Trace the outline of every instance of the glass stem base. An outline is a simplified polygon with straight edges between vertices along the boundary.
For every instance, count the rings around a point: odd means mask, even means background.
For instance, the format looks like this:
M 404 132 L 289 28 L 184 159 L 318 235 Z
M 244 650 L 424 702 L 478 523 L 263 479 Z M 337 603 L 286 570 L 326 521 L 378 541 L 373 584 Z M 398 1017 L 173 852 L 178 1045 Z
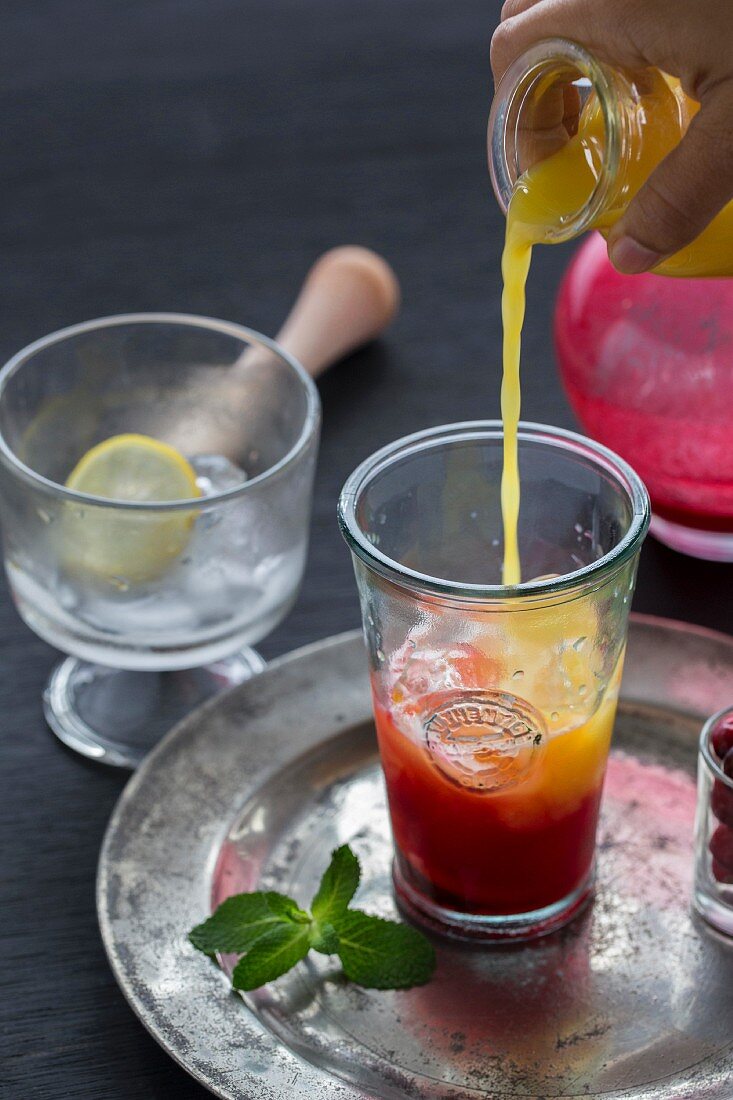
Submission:
M 393 880 L 397 904 L 407 917 L 432 932 L 454 939 L 472 942 L 521 942 L 549 934 L 566 924 L 581 912 L 593 897 L 595 879 L 595 867 L 591 868 L 587 876 L 573 892 L 553 904 L 534 911 L 510 915 L 489 915 L 465 913 L 443 907 L 422 895 L 404 878 L 396 860 L 393 865 Z
M 247 646 L 228 657 L 199 668 L 158 672 L 115 669 L 71 657 L 62 661 L 53 671 L 43 695 L 44 713 L 49 726 L 63 743 L 86 757 L 115 766 L 134 769 L 167 731 L 197 706 L 219 692 L 247 680 L 265 667 L 263 657 Z
M 685 526 L 653 514 L 651 521 L 650 531 L 660 542 L 677 551 L 700 559 L 725 562 L 733 562 L 733 533 L 703 530 Z

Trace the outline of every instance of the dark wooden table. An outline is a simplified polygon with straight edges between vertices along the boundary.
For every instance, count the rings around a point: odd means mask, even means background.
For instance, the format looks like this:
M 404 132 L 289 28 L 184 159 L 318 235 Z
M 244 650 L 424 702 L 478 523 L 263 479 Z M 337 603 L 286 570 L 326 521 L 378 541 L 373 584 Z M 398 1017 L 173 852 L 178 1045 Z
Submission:
M 349 558 L 334 523 L 337 491 L 353 465 L 389 439 L 429 425 L 497 414 L 499 386 L 499 255 L 504 224 L 490 192 L 483 149 L 491 87 L 487 50 L 499 0 L 108 0 L 32 0 L 4 11 L 0 96 L 0 312 L 0 358 L 50 330 L 102 314 L 167 308 L 229 318 L 273 334 L 284 317 L 308 266 L 322 249 L 352 241 L 379 249 L 391 260 L 403 284 L 404 308 L 386 340 L 337 367 L 321 384 L 325 420 L 308 570 L 300 600 L 287 621 L 261 648 L 268 657 L 359 623 Z M 94 903 L 95 867 L 104 827 L 127 775 L 87 763 L 60 747 L 43 724 L 39 696 L 56 655 L 20 623 L 4 591 L 0 609 L 2 668 L 0 975 L 0 1095 L 13 1099 L 197 1098 L 207 1094 L 161 1051 L 130 1012 L 109 971 L 98 934 Z M 725 629 L 733 622 L 733 570 L 686 559 L 649 540 L 644 551 L 636 609 Z M 549 336 L 554 291 L 569 252 L 558 248 L 540 250 L 532 274 L 524 349 L 525 417 L 568 426 L 573 422 L 557 380 Z

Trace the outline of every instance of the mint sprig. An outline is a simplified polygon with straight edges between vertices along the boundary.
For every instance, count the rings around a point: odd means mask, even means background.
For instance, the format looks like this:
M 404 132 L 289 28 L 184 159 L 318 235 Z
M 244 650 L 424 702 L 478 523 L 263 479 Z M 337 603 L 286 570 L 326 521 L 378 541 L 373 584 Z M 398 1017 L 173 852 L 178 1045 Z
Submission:
M 335 849 L 308 912 L 301 909 L 293 899 L 273 891 L 238 894 L 224 901 L 210 918 L 194 928 L 188 936 L 192 945 L 206 954 L 229 953 L 242 955 L 232 974 L 233 988 L 240 990 L 253 990 L 283 975 L 305 957 L 311 949 L 329 955 L 338 954 L 346 978 L 364 987 L 380 989 L 404 989 L 427 982 L 435 969 L 435 952 L 430 942 L 411 926 L 377 917 L 349 907 L 360 882 L 360 865 L 348 844 Z

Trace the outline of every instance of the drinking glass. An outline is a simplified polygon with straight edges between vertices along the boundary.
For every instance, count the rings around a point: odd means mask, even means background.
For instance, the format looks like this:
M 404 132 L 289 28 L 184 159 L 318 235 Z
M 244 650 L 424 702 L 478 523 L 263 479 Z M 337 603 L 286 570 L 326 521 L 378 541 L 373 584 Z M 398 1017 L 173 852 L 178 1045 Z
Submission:
M 242 326 L 201 317 L 159 313 L 102 318 L 56 332 L 23 349 L 0 371 L 0 502 L 5 566 L 11 592 L 22 619 L 43 639 L 70 655 L 52 674 L 44 699 L 46 718 L 59 739 L 85 755 L 114 764 L 134 767 L 170 724 L 214 692 L 243 680 L 264 665 L 251 647 L 279 623 L 295 600 L 304 567 L 320 415 L 316 387 L 296 360 L 270 340 Z M 68 475 L 92 446 L 126 432 L 146 435 L 176 448 L 192 464 L 199 496 L 173 501 L 116 499 L 67 488 Z
M 733 778 L 723 770 L 723 758 L 727 752 L 733 752 L 733 705 L 711 717 L 701 731 L 698 759 L 698 796 L 695 835 L 695 868 L 694 907 L 718 931 L 733 937 Z
M 579 911 L 592 893 L 596 824 L 621 675 L 637 557 L 651 517 L 646 489 L 631 468 L 604 447 L 563 430 L 523 423 L 518 434 L 522 497 L 519 531 L 523 584 L 501 586 L 502 538 L 500 499 L 503 436 L 500 422 L 475 422 L 434 428 L 395 442 L 365 461 L 348 479 L 339 502 L 340 527 L 352 551 L 369 657 L 375 718 L 395 846 L 393 877 L 398 902 L 409 915 L 438 931 L 462 938 L 521 939 L 552 931 Z

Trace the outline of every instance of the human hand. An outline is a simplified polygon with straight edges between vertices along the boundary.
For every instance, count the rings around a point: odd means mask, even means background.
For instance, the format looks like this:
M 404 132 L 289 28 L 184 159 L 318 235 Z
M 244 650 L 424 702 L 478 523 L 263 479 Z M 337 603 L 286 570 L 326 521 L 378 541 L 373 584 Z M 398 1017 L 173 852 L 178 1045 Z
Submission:
M 630 274 L 650 269 L 694 240 L 733 196 L 733 5 L 730 0 L 575 0 L 505 0 L 500 23 L 492 38 L 491 61 L 496 83 L 518 56 L 540 40 L 559 36 L 579 42 L 601 60 L 617 68 L 638 70 L 654 66 L 679 79 L 686 94 L 702 104 L 678 146 L 658 165 L 609 234 L 609 258 L 620 271 Z

